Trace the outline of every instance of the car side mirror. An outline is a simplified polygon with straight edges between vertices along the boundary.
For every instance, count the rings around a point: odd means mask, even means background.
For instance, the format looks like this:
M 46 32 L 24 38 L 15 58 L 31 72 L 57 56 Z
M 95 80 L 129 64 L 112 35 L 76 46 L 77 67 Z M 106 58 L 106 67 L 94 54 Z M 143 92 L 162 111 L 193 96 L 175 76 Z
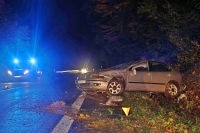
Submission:
M 135 69 L 131 70 L 133 71 L 133 75 L 136 75 L 136 70 Z

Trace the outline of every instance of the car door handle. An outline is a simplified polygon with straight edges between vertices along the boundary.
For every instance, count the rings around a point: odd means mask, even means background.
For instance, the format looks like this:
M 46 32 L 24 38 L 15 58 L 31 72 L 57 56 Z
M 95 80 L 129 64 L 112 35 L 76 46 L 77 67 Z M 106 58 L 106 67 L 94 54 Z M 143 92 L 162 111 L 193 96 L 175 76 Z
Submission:
M 150 73 L 146 74 L 149 76 L 150 76 Z
M 168 74 L 166 75 L 170 77 L 171 75 L 172 74 Z

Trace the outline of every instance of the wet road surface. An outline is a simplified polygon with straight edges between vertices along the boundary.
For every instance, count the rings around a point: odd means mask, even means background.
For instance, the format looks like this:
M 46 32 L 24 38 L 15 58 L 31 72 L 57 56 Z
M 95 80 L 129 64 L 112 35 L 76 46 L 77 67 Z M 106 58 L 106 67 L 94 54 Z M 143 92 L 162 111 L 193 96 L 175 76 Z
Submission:
M 76 89 L 74 82 L 76 76 L 70 76 L 60 79 L 54 79 L 56 78 L 51 79 L 45 78 L 41 79 L 31 82 L 20 82 L 0 83 L 0 133 L 23 133 L 27 132 L 36 133 L 49 133 L 52 131 L 63 116 L 63 114 L 58 114 L 46 111 L 46 109 L 54 103 L 57 102 L 64 102 L 67 106 L 71 106 L 76 99 L 80 94 L 81 92 Z M 9 88 L 3 88 L 6 84 Z

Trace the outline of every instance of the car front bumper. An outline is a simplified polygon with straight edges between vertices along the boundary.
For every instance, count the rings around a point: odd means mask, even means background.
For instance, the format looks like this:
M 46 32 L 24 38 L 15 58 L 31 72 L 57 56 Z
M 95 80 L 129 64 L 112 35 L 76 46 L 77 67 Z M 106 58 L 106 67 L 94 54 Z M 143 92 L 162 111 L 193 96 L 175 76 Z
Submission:
M 107 89 L 108 81 L 102 80 L 75 80 L 75 82 L 77 89 L 81 90 L 82 91 L 92 90 L 99 91 L 106 91 Z

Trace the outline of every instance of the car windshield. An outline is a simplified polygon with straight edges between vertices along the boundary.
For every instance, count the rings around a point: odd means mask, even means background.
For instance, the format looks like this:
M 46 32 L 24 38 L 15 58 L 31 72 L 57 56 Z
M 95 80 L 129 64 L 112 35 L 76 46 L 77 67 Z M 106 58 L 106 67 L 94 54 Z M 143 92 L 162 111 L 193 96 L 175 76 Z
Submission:
M 109 69 L 124 69 L 128 67 L 129 66 L 135 62 L 127 62 L 129 63 L 125 63 L 114 66 Z

